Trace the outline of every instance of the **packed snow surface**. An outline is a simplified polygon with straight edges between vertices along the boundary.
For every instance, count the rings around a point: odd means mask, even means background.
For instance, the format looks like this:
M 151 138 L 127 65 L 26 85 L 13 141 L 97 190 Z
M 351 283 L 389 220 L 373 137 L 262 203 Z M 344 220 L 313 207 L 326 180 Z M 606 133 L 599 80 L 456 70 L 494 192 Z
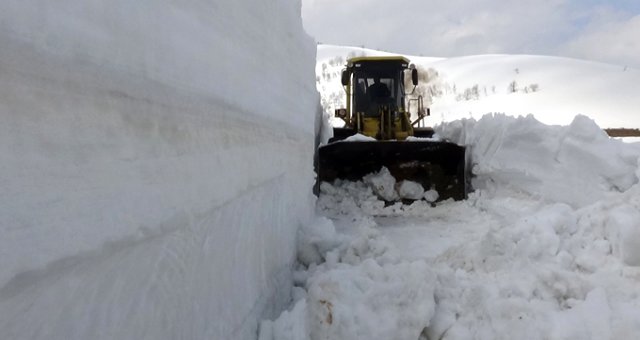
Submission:
M 443 124 L 436 131 L 444 138 L 466 145 L 472 155 L 475 190 L 465 202 L 448 200 L 432 204 L 422 199 L 409 205 L 387 205 L 380 198 L 381 193 L 393 195 L 403 188 L 390 182 L 385 171 L 369 175 L 366 181 L 323 183 L 317 204 L 318 220 L 300 231 L 295 301 L 290 310 L 275 320 L 262 322 L 260 339 L 461 339 L 640 339 L 640 146 L 608 138 L 593 120 L 581 115 L 565 126 L 545 125 L 531 116 L 515 118 L 503 115 L 487 115 L 478 120 L 470 119 Z

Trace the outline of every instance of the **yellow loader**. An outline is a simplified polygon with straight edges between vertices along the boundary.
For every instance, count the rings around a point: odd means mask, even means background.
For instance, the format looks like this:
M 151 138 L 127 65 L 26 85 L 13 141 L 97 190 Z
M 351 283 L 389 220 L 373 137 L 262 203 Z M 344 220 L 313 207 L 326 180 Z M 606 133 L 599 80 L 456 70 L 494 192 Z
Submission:
M 470 189 L 470 176 L 465 147 L 447 141 L 434 139 L 434 132 L 432 128 L 420 127 L 424 118 L 429 115 L 429 110 L 424 108 L 422 97 L 412 95 L 418 83 L 418 70 L 403 56 L 389 56 L 387 57 L 358 57 L 349 59 L 342 73 L 341 81 L 346 93 L 346 108 L 336 109 L 334 114 L 345 122 L 344 127 L 333 127 L 334 135 L 327 144 L 320 147 L 318 151 L 318 185 L 323 181 L 332 182 L 336 179 L 359 180 L 366 175 L 380 171 L 382 167 L 386 167 L 398 182 L 408 180 L 421 184 L 425 190 L 437 190 L 440 200 L 451 198 L 458 200 L 465 199 Z M 405 86 L 405 77 L 408 84 L 409 76 L 413 87 L 412 93 L 407 93 Z M 412 122 L 409 110 L 412 103 L 414 107 L 416 119 Z

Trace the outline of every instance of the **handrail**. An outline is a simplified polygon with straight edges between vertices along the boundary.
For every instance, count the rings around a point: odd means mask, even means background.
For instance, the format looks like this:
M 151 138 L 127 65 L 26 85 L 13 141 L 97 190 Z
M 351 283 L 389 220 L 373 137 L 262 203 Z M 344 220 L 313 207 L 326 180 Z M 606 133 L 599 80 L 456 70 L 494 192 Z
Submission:
M 410 124 L 414 127 L 417 123 L 419 128 L 420 127 L 421 127 L 419 123 L 422 122 L 422 121 L 425 117 L 430 116 L 430 109 L 428 108 L 425 110 L 423 102 L 423 98 L 421 94 L 418 98 L 410 99 L 408 100 L 407 111 L 407 112 L 411 113 L 411 102 L 416 101 L 417 101 L 418 111 L 417 113 L 418 117 L 415 121 Z

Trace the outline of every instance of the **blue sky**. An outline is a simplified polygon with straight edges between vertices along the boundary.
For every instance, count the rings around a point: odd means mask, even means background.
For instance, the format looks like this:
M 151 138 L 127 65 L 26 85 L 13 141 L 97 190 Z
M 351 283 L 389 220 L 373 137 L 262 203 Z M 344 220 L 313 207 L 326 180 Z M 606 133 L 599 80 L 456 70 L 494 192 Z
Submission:
M 542 0 L 534 1 L 512 0 L 346 0 L 302 0 L 302 15 L 306 30 L 320 43 L 360 46 L 406 54 L 445 57 L 475 54 L 532 54 L 565 56 L 628 66 L 640 69 L 640 0 Z

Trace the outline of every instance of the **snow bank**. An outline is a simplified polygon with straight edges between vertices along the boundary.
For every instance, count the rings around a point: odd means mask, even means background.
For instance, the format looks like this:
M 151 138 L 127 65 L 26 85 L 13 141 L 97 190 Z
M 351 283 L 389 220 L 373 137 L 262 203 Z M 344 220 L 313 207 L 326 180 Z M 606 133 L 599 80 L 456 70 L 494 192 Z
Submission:
M 278 311 L 289 297 L 291 264 L 295 255 L 295 229 L 311 215 L 312 163 L 317 96 L 313 86 L 314 44 L 302 30 L 299 1 L 178 2 L 165 0 L 151 2 L 13 1 L 4 1 L 0 13 L 0 207 L 0 339 L 96 339 L 229 339 L 254 338 L 259 317 Z
M 472 119 L 457 121 L 440 125 L 436 129 L 440 135 L 459 144 L 469 146 L 472 154 L 474 178 L 473 188 L 499 190 L 506 187 L 512 187 L 547 200 L 566 203 L 578 208 L 593 203 L 603 198 L 608 191 L 625 191 L 638 181 L 635 171 L 638 166 L 638 150 L 618 140 L 611 139 L 590 118 L 578 115 L 569 126 L 550 126 L 540 123 L 532 115 L 517 118 L 499 114 L 485 116 L 477 121 Z

